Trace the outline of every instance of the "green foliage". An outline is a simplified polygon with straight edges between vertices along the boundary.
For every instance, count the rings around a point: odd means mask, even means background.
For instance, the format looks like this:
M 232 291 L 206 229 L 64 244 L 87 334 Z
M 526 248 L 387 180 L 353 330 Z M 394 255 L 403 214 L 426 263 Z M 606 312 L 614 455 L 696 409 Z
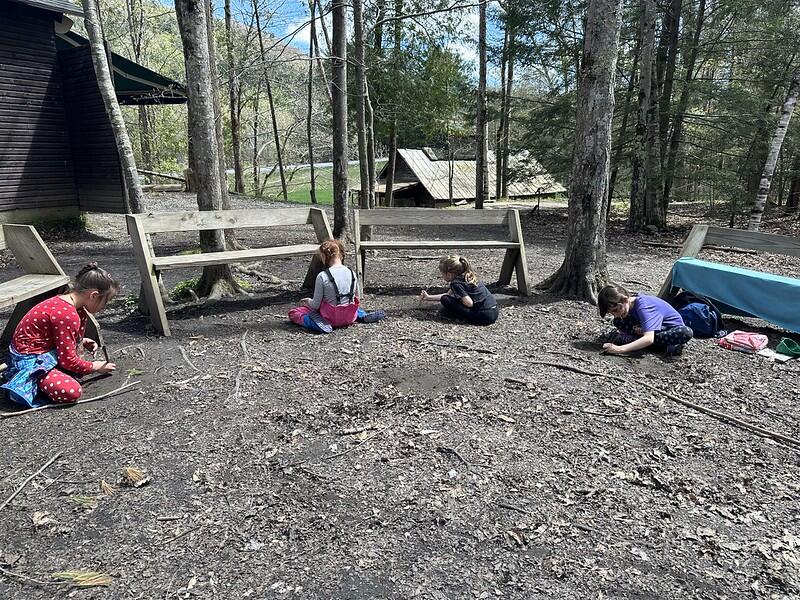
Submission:
M 199 283 L 199 278 L 190 278 L 192 279 L 183 280 L 176 284 L 172 291 L 172 296 L 177 299 L 185 299 L 193 297 L 190 292 L 195 292 Z

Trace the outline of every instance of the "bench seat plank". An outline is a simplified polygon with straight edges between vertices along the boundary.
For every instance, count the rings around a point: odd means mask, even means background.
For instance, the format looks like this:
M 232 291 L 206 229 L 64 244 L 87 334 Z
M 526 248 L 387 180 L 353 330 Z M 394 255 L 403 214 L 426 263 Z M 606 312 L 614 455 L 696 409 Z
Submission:
M 34 274 L 26 274 L 8 282 L 4 282 L 0 288 L 0 309 L 13 305 L 68 284 L 70 280 L 68 276 L 64 275 Z
M 388 240 L 384 241 L 378 240 L 360 241 L 360 248 L 365 249 L 436 249 L 465 248 L 506 249 L 510 249 L 519 248 L 520 244 L 512 241 L 490 240 L 486 241 L 474 240 Z
M 298 244 L 277 247 L 218 252 L 156 257 L 152 258 L 152 264 L 155 270 L 179 269 L 180 268 L 234 263 L 256 261 L 265 259 L 309 255 L 314 255 L 319 248 L 319 244 Z

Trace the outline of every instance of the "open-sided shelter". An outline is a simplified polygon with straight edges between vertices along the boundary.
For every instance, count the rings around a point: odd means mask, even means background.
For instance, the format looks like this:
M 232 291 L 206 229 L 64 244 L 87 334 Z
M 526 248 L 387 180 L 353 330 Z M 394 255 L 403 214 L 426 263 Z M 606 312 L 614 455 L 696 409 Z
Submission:
M 446 157 L 440 157 L 430 148 L 420 149 L 398 149 L 393 187 L 393 206 L 439 207 L 449 205 L 452 198 L 453 203 L 475 201 L 476 165 L 474 158 L 467 160 L 458 159 L 450 160 Z M 566 189 L 560 184 L 532 158 L 525 156 L 526 174 L 511 181 L 508 186 L 508 195 L 510 200 L 521 200 L 550 197 L 565 193 Z M 376 194 L 378 204 L 385 205 L 386 171 L 388 167 L 384 166 L 377 177 Z M 495 195 L 495 157 L 493 152 L 488 152 L 490 197 Z M 355 191 L 360 186 L 354 185 Z
M 65 216 L 83 211 L 125 213 L 127 204 L 113 132 L 97 84 L 87 40 L 71 31 L 71 17 L 82 16 L 81 7 L 66 0 L 0 0 L 0 222 L 29 222 L 35 219 Z M 186 99 L 181 85 L 114 53 L 110 53 L 117 97 L 121 104 L 184 103 Z

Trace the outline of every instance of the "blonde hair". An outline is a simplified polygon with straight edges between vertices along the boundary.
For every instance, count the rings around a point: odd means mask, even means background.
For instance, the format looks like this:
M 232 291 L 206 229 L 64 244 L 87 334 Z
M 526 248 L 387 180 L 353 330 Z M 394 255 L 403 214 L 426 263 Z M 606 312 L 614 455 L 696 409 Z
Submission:
M 332 240 L 327 240 L 320 245 L 318 252 L 321 260 L 326 268 L 329 267 L 333 259 L 338 256 L 340 260 L 344 261 L 345 255 L 345 251 L 344 247 L 340 241 L 334 239 Z
M 467 282 L 473 285 L 477 285 L 478 281 L 478 277 L 472 268 L 469 262 L 465 257 L 458 255 L 450 255 L 441 259 L 439 263 L 439 268 L 441 273 L 445 273 L 452 274 L 457 277 L 461 277 Z

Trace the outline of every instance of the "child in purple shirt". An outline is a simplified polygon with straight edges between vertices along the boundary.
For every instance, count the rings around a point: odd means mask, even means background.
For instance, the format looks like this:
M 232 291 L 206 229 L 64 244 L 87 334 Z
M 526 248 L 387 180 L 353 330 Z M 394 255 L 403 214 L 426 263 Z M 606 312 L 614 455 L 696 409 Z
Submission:
M 665 301 L 657 297 L 639 294 L 631 295 L 622 286 L 610 285 L 602 289 L 598 296 L 598 306 L 601 316 L 611 313 L 615 317 L 613 323 L 622 334 L 617 339 L 622 338 L 626 343 L 621 344 L 607 343 L 603 345 L 603 350 L 611 354 L 621 354 L 643 349 L 653 345 L 665 348 L 668 355 L 680 354 L 685 343 L 692 339 L 693 335 L 691 328 L 687 327 L 679 313 Z

